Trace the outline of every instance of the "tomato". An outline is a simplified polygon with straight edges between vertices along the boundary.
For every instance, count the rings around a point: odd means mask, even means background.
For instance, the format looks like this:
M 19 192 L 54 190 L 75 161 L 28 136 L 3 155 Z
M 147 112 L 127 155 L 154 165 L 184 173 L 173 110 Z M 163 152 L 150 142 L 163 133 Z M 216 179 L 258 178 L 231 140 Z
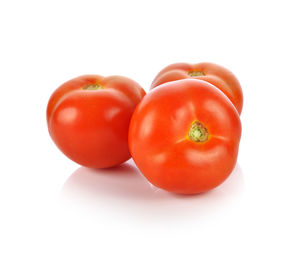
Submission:
M 166 83 L 150 91 L 143 99 L 137 107 L 132 117 L 129 132 L 129 146 L 131 154 L 138 167 L 144 175 L 153 185 L 171 192 L 186 194 L 193 194 L 202 192 L 212 189 L 222 183 L 230 174 L 236 163 L 241 133 L 241 125 L 238 112 L 226 96 L 218 89 L 209 83 L 204 81 L 192 79 L 186 79 Z
M 104 77 L 96 75 L 85 75 L 73 79 L 60 86 L 52 95 L 48 103 L 47 110 L 47 120 L 49 133 L 55 143 L 62 152 L 72 160 L 84 166 L 96 168 L 105 168 L 115 166 L 122 163 L 130 158 L 128 146 L 128 130 L 131 117 L 136 106 L 145 94 L 145 93 L 138 83 L 128 78 L 117 76 Z
M 218 88 L 229 98 L 236 108 L 240 115 L 242 110 L 243 104 L 243 96 L 242 89 L 239 82 L 233 73 L 227 69 L 219 65 L 211 63 L 200 63 L 196 64 L 180 63 L 175 63 L 164 68 L 156 77 L 152 83 L 151 89 L 156 87 L 166 82 L 183 79 L 192 78 L 203 80 L 208 82 L 212 84 Z

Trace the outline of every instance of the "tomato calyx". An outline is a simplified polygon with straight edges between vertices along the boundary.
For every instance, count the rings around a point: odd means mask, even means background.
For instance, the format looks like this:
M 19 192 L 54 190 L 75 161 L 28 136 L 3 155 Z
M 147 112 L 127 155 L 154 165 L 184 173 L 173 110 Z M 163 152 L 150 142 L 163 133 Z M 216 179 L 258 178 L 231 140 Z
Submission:
M 189 71 L 188 74 L 190 77 L 205 76 L 205 73 L 201 71 Z
M 101 89 L 105 88 L 101 85 L 97 84 L 89 84 L 87 85 L 86 85 L 81 89 L 86 90 L 95 90 Z
M 207 141 L 208 140 L 209 134 L 207 129 L 203 124 L 198 121 L 194 121 L 190 127 L 188 134 L 189 141 L 190 140 L 194 142 L 199 142 L 203 143 Z

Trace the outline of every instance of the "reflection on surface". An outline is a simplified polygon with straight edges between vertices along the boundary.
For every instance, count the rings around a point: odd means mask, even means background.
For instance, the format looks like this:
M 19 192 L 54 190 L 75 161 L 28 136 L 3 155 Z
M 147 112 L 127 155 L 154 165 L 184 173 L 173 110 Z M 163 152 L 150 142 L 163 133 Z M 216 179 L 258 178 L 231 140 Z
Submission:
M 107 208 L 129 213 L 139 213 L 145 215 L 151 215 L 155 214 L 164 215 L 184 215 L 201 214 L 205 211 L 215 210 L 237 199 L 241 196 L 243 189 L 243 179 L 242 172 L 238 164 L 228 179 L 221 185 L 215 189 L 206 193 L 195 195 L 179 195 L 167 192 L 157 188 L 150 184 L 141 174 L 131 159 L 130 161 L 115 168 L 100 170 L 81 167 L 74 172 L 69 178 L 64 185 L 61 192 L 61 199 L 66 203 L 71 203 L 83 207 L 101 209 Z
M 135 199 L 148 197 L 154 193 L 154 191 L 148 182 L 139 172 L 135 165 L 131 161 L 114 168 L 106 169 L 92 169 L 84 167 L 79 168 L 69 177 L 64 186 L 62 192 L 63 195 L 75 196 L 81 198 L 91 197 L 92 198 L 105 197 L 114 198 L 131 198 Z

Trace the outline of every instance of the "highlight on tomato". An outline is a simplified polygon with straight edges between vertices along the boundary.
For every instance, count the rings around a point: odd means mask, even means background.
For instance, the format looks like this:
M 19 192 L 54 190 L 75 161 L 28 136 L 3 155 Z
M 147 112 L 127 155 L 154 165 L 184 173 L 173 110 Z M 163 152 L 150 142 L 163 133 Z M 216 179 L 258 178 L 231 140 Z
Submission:
M 193 79 L 185 79 L 166 83 L 150 91 L 143 99 L 137 107 L 132 117 L 129 132 L 129 146 L 131 154 L 136 164 L 143 174 L 153 185 L 171 192 L 186 194 L 195 194 L 210 190 L 218 186 L 230 175 L 236 164 L 241 133 L 241 126 L 239 114 L 228 98 L 217 88 L 206 81 Z
M 60 86 L 52 95 L 49 100 L 47 108 L 47 119 L 48 129 L 51 137 L 57 146 L 67 157 L 81 165 L 94 168 L 106 168 L 118 165 L 124 162 L 130 158 L 130 153 L 128 147 L 128 132 L 130 120 L 136 106 L 146 93 L 138 83 L 128 78 L 119 76 L 113 76 L 105 77 L 97 75 L 85 75 L 70 80 Z
M 243 105 L 243 95 L 241 86 L 238 80 L 233 73 L 224 67 L 217 64 L 204 62 L 204 63 L 193 64 L 185 63 L 178 63 L 172 64 L 166 67 L 161 71 L 158 74 L 155 78 L 152 83 L 151 88 L 152 89 L 164 83 L 177 80 L 184 79 L 192 78 L 201 80 L 206 81 L 212 84 L 221 90 L 230 100 L 236 108 L 239 114 L 241 114 Z

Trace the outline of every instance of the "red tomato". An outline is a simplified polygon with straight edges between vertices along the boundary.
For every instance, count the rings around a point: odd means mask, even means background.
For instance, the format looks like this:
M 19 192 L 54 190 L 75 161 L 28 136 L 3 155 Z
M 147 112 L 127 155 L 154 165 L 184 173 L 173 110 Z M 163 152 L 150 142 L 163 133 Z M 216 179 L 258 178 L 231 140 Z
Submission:
M 128 132 L 130 120 L 135 107 L 141 100 L 145 93 L 138 83 L 128 78 L 117 76 L 104 77 L 96 75 L 85 75 L 73 79 L 60 86 L 52 95 L 49 101 L 47 109 L 47 122 L 50 135 L 55 143 L 62 152 L 72 160 L 84 166 L 96 168 L 105 168 L 114 166 L 122 163 L 130 158 L 128 146 Z
M 151 88 L 154 88 L 166 82 L 183 79 L 189 78 L 193 78 L 203 80 L 208 82 L 212 84 L 218 88 L 229 98 L 236 108 L 240 115 L 242 110 L 243 104 L 243 98 L 242 89 L 239 82 L 232 72 L 225 68 L 219 65 L 211 63 L 201 63 L 197 64 L 179 63 L 175 63 L 164 68 L 156 77 L 152 83 Z
M 136 108 L 131 120 L 129 132 L 129 147 L 134 161 L 147 179 L 156 186 L 175 193 L 192 194 L 207 191 L 221 184 L 230 174 L 236 163 L 241 133 L 241 125 L 238 113 L 227 97 L 219 90 L 208 82 L 192 79 L 185 79 L 166 83 L 148 93 Z

